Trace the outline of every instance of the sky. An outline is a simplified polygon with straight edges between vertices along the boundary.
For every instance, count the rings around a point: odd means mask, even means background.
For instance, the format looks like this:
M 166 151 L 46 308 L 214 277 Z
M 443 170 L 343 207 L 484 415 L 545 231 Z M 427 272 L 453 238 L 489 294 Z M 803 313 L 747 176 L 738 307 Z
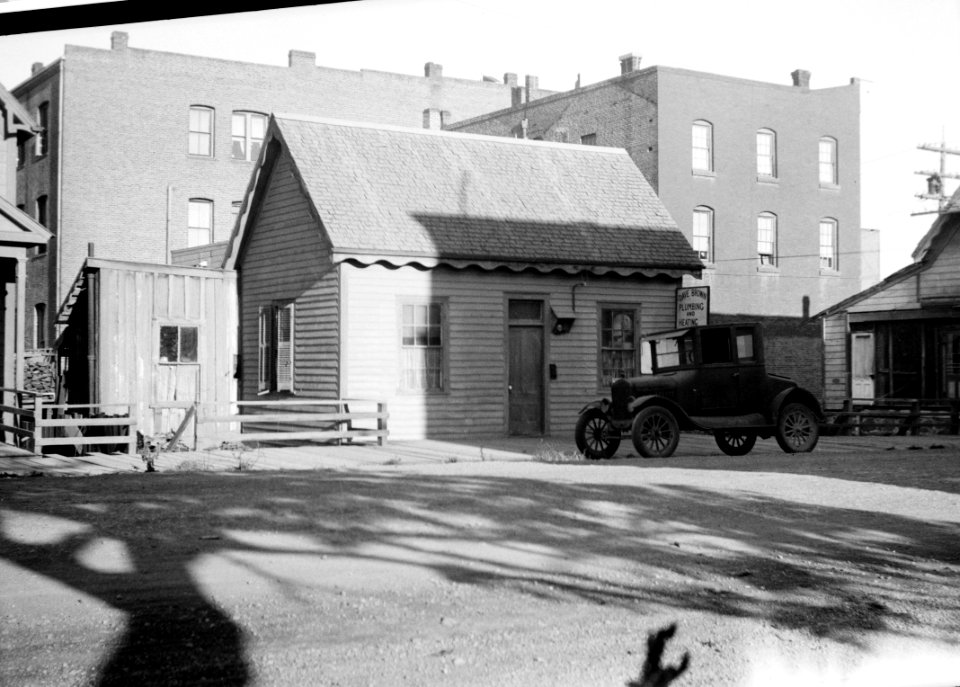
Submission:
M 15 22 L 19 12 L 59 2 L 83 3 L 79 0 L 12 0 L 0 3 L 0 82 L 9 90 L 29 77 L 33 62 L 48 63 L 62 56 L 65 43 L 109 50 L 112 30 L 128 31 L 130 47 L 166 51 L 285 66 L 291 49 L 315 52 L 318 65 L 352 70 L 369 69 L 422 76 L 425 62 L 442 63 L 444 76 L 479 80 L 488 75 L 501 80 L 505 72 L 538 76 L 540 88 L 558 91 L 601 81 L 619 74 L 619 56 L 630 52 L 642 56 L 642 66 L 662 65 L 787 85 L 795 68 L 811 71 L 811 89 L 847 85 L 854 76 L 861 81 L 861 167 L 862 227 L 879 230 L 881 277 L 910 263 L 912 251 L 935 217 L 936 202 L 915 197 L 926 190 L 925 177 L 915 172 L 940 169 L 940 154 L 918 150 L 920 144 L 942 144 L 960 152 L 960 88 L 956 87 L 960 53 L 960 0 L 592 0 L 371 0 L 266 9 L 239 13 L 130 22 L 138 16 L 110 8 L 131 6 L 132 0 L 91 6 L 89 27 L 45 29 L 42 19 L 27 24 L 27 33 Z M 960 155 L 947 155 L 947 172 L 960 174 Z M 113 14 L 129 23 L 107 24 Z M 946 180 L 946 189 L 951 192 L 960 181 Z

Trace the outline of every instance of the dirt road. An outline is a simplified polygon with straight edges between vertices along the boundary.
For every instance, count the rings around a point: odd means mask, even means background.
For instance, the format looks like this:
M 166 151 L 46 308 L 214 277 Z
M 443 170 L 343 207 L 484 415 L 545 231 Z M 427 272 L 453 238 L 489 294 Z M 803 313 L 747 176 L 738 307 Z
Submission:
M 960 457 L 954 451 L 925 448 L 854 455 L 682 457 L 664 461 L 621 460 L 602 463 L 524 461 L 372 466 L 365 469 L 286 472 L 165 473 L 78 478 L 0 479 L 0 685 L 162 684 L 285 685 L 621 685 L 639 672 L 647 633 L 675 622 L 679 627 L 665 658 L 672 663 L 689 651 L 692 666 L 674 685 L 960 685 Z

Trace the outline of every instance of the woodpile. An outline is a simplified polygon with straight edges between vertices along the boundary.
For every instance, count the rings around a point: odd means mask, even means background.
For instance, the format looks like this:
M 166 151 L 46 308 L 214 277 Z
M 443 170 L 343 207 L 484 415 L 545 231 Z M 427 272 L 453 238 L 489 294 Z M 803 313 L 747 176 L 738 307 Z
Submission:
M 56 356 L 52 350 L 38 350 L 26 354 L 24 369 L 24 388 L 29 391 L 48 394 L 55 394 L 57 386 Z

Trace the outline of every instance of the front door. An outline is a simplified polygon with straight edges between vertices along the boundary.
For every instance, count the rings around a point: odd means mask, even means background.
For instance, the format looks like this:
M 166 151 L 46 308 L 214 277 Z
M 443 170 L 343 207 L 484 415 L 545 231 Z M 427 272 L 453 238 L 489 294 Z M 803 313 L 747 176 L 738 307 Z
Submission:
M 510 300 L 508 306 L 508 432 L 513 435 L 543 435 L 544 423 L 544 333 L 543 323 L 544 303 L 537 300 Z
M 875 349 L 874 334 L 870 332 L 856 332 L 851 335 L 851 396 L 856 399 L 873 399 L 875 395 L 874 377 L 875 371 Z

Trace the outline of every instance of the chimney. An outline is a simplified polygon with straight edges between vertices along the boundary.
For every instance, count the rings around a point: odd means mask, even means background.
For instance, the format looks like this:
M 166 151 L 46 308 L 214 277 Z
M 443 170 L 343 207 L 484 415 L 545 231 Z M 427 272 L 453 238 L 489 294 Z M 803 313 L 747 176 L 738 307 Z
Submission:
M 442 111 L 436 108 L 428 108 L 423 111 L 423 129 L 442 129 Z
M 641 61 L 641 56 L 629 53 L 619 57 L 621 69 L 621 76 L 631 72 L 639 70 Z
M 794 87 L 809 88 L 811 74 L 809 71 L 797 69 L 790 73 L 793 80 Z
M 41 62 L 33 62 L 31 69 L 31 76 L 36 74 L 44 69 L 44 64 Z
M 442 65 L 435 63 L 431 62 L 427 62 L 424 67 L 424 71 L 425 77 L 430 78 L 442 78 Z
M 538 76 L 525 75 L 525 81 L 526 101 L 529 102 L 531 101 L 531 92 L 538 89 Z
M 125 50 L 128 46 L 128 33 L 119 31 L 115 31 L 111 33 L 111 50 Z
M 316 56 L 313 52 L 297 50 L 290 50 L 288 54 L 288 66 L 292 68 L 295 67 L 301 68 L 306 67 L 316 67 Z
M 518 78 L 516 73 L 505 73 L 503 79 L 503 83 L 511 87 L 516 87 L 518 83 Z
M 515 108 L 521 106 L 523 102 L 523 88 L 518 86 L 512 86 L 511 89 L 511 107 Z

